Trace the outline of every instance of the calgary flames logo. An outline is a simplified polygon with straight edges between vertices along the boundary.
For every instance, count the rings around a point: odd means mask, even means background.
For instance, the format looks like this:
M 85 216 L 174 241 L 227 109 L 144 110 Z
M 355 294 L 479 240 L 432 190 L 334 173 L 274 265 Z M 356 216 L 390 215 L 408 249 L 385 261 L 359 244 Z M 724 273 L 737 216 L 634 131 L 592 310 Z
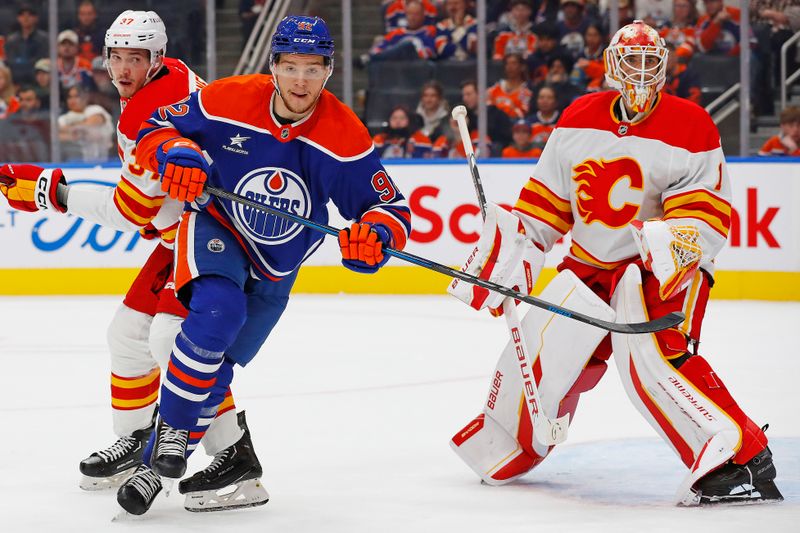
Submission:
M 640 166 L 634 159 L 624 157 L 608 161 L 602 159 L 598 161 L 589 159 L 573 167 L 573 174 L 572 179 L 577 183 L 576 194 L 576 200 L 578 212 L 587 225 L 597 221 L 611 228 L 620 228 L 626 226 L 638 213 L 640 206 L 636 204 L 626 202 L 619 208 L 614 207 L 611 202 L 611 195 L 618 182 L 627 178 L 630 182 L 629 189 L 641 191 L 643 187 L 643 178 Z

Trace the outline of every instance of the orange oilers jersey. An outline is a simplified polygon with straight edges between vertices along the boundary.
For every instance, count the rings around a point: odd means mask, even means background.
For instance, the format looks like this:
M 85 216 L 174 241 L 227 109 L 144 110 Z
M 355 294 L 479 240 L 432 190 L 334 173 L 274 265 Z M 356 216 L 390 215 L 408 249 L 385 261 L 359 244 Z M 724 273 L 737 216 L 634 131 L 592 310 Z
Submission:
M 180 60 L 164 57 L 164 67 L 155 78 L 145 85 L 130 98 L 120 98 L 122 112 L 117 125 L 118 154 L 122 165 L 120 179 L 113 191 L 92 189 L 81 186 L 71 187 L 69 199 L 69 212 L 123 231 L 134 231 L 152 225 L 157 229 L 163 244 L 171 247 L 174 241 L 180 215 L 183 210 L 183 203 L 167 198 L 161 189 L 159 176 L 137 165 L 135 161 L 136 139 L 139 127 L 159 107 L 178 102 L 206 84 Z
M 525 225 L 527 235 L 547 251 L 563 235 L 572 230 L 570 256 L 587 264 L 610 269 L 639 256 L 629 226 L 631 221 L 660 218 L 673 223 L 690 224 L 698 228 L 703 255 L 700 267 L 713 273 L 712 261 L 726 241 L 731 219 L 730 190 L 727 170 L 716 127 L 704 109 L 686 100 L 662 93 L 650 115 L 640 122 L 622 123 L 615 118 L 614 111 L 620 96 L 615 90 L 582 96 L 566 109 L 549 139 L 531 177 L 522 190 L 514 209 Z
M 759 156 L 800 156 L 800 147 L 793 150 L 784 145 L 779 135 L 775 135 L 767 140 L 761 148 L 758 153 Z
M 696 27 L 692 26 L 686 26 L 682 27 L 676 26 L 666 26 L 659 31 L 659 35 L 667 42 L 672 43 L 675 47 L 675 51 L 678 56 L 688 61 L 694 53 L 696 46 Z
M 510 90 L 505 80 L 501 80 L 488 89 L 487 99 L 489 105 L 493 105 L 507 114 L 510 118 L 522 118 L 528 113 L 532 92 L 525 83 L 513 90 Z
M 536 158 L 541 155 L 542 151 L 541 149 L 532 144 L 522 150 L 513 144 L 503 149 L 502 154 L 502 158 Z
M 510 29 L 500 32 L 495 39 L 493 59 L 500 61 L 507 55 L 513 53 L 517 53 L 526 58 L 536 49 L 536 37 L 528 27 L 526 31 L 520 32 L 514 31 Z

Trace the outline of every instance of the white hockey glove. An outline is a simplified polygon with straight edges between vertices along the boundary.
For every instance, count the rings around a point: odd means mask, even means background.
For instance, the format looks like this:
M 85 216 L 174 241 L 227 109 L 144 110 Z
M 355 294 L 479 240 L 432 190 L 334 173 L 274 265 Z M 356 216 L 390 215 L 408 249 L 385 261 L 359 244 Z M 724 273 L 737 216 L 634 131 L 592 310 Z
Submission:
M 694 225 L 672 225 L 660 219 L 653 219 L 643 222 L 634 220 L 631 224 L 631 230 L 639 252 L 644 262 L 645 268 L 651 271 L 659 281 L 659 294 L 662 300 L 667 300 L 682 290 L 690 282 L 697 270 L 702 256 L 702 250 L 699 244 L 699 231 Z
M 509 212 L 495 204 L 488 204 L 486 217 L 478 244 L 467 259 L 462 271 L 468 274 L 529 294 L 532 290 L 544 263 L 544 253 L 531 241 L 526 238 L 519 219 Z M 478 310 L 488 307 L 493 316 L 502 316 L 502 303 L 506 296 L 469 283 L 455 278 L 448 287 L 447 292 Z

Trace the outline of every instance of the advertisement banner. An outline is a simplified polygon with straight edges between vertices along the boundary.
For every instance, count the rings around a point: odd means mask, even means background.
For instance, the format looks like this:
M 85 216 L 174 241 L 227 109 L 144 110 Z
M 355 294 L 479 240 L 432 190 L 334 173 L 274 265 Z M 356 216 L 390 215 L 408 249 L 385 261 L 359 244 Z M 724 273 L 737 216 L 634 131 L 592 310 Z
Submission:
M 789 162 L 763 162 L 752 159 L 729 163 L 733 197 L 733 211 L 731 232 L 725 248 L 717 257 L 717 271 L 800 273 L 800 164 Z M 75 217 L 58 214 L 17 212 L 5 206 L 0 209 L 0 269 L 137 268 L 143 264 L 155 243 L 140 238 L 138 234 L 118 232 Z M 413 229 L 407 251 L 452 266 L 460 265 L 479 237 L 481 219 L 466 162 L 442 161 L 443 162 L 386 164 L 389 174 L 407 197 L 412 211 Z M 502 205 L 511 206 L 534 168 L 533 162 L 509 163 L 496 161 L 479 164 L 487 199 Z M 88 183 L 103 186 L 113 185 L 118 178 L 117 167 L 69 167 L 64 172 L 71 184 Z M 334 266 L 340 264 L 339 249 L 334 239 L 326 239 L 326 243 L 306 262 L 310 266 Z M 568 250 L 568 236 L 548 254 L 546 266 L 555 267 Z M 331 204 L 330 226 L 343 227 L 346 223 Z M 392 267 L 408 266 L 393 260 Z

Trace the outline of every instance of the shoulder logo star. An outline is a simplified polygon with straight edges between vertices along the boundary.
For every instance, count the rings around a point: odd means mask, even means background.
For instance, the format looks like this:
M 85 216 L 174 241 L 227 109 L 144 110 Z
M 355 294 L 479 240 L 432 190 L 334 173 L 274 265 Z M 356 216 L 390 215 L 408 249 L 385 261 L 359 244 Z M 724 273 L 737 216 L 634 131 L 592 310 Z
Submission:
M 230 137 L 231 143 L 230 141 L 230 146 L 238 146 L 239 148 L 243 148 L 242 143 L 247 140 L 251 138 L 250 137 L 242 136 L 237 133 L 235 137 Z

